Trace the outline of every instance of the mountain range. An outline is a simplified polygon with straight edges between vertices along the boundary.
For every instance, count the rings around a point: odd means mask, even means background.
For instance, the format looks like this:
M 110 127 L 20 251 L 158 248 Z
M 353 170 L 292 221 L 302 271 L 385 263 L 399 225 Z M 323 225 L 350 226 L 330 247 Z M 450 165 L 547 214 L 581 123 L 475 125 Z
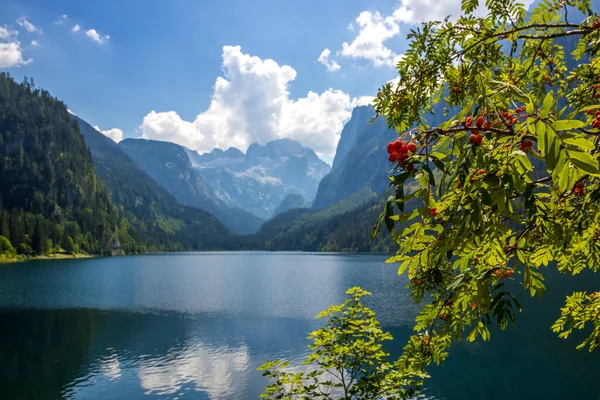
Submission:
M 0 148 L 6 161 L 0 172 L 4 184 L 0 199 L 0 231 L 21 254 L 41 254 L 52 251 L 85 252 L 94 254 L 213 249 L 240 249 L 338 251 L 389 251 L 389 238 L 370 242 L 370 231 L 379 214 L 387 187 L 388 164 L 384 145 L 396 135 L 380 120 L 369 123 L 373 116 L 372 107 L 358 107 L 344 128 L 332 168 L 320 159 L 314 151 L 291 139 L 279 139 L 262 145 L 253 144 L 244 152 L 234 148 L 201 154 L 173 143 L 139 139 L 126 139 L 117 144 L 80 118 L 69 114 L 65 105 L 28 83 L 16 84 L 8 74 L 1 74 L 0 81 L 6 87 L 19 89 L 4 90 Z M 51 149 L 59 149 L 69 141 L 81 141 L 77 148 L 71 146 L 68 152 L 71 167 L 57 169 Z M 17 115 L 30 127 L 34 120 L 38 128 L 28 130 L 22 145 L 18 136 L 10 136 Z M 72 133 L 70 138 L 50 134 L 68 125 Z M 77 181 L 71 178 L 75 169 L 86 172 Z M 51 106 L 59 118 L 51 117 L 42 108 Z M 41 145 L 48 150 L 48 157 L 40 154 Z M 19 108 L 26 104 L 29 110 L 25 112 Z
M 226 151 L 216 149 L 209 153 L 201 154 L 188 150 L 187 152 L 194 168 L 207 184 L 211 187 L 218 198 L 230 207 L 237 207 L 250 212 L 263 219 L 269 219 L 288 195 L 293 194 L 302 196 L 305 204 L 311 204 L 316 194 L 319 182 L 330 171 L 330 167 L 315 154 L 313 150 L 303 146 L 299 142 L 288 139 L 279 139 L 266 143 L 265 145 L 253 144 L 247 149 L 246 154 L 232 147 Z

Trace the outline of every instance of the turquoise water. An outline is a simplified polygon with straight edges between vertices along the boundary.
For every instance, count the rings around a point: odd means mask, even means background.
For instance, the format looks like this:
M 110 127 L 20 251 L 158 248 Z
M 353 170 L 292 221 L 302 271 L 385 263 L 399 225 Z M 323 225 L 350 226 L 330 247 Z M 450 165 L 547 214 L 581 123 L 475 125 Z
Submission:
M 250 399 L 258 397 L 267 382 L 255 368 L 267 360 L 285 358 L 296 361 L 306 354 L 306 335 L 320 325 L 313 317 L 328 305 L 341 302 L 348 287 L 359 285 L 375 294 L 369 302 L 396 340 L 389 348 L 396 356 L 410 332 L 416 310 L 409 300 L 405 277 L 398 277 L 394 266 L 384 264 L 385 257 L 368 255 L 277 253 L 187 253 L 80 260 L 40 261 L 0 267 L 0 399 Z M 588 275 L 560 281 L 551 273 L 546 284 L 553 292 L 543 302 L 528 300 L 523 292 L 520 297 L 526 309 L 518 318 L 518 331 L 510 329 L 494 336 L 492 342 L 456 346 L 444 367 L 434 369 L 424 395 L 430 399 L 600 399 L 599 353 L 575 352 L 575 342 L 558 340 L 548 327 L 556 319 L 563 294 L 593 283 Z

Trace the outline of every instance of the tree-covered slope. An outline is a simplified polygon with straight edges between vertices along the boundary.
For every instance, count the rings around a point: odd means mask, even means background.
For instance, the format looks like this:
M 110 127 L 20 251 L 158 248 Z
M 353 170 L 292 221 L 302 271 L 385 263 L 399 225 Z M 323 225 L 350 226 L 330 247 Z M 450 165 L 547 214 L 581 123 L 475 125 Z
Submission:
M 145 172 L 115 143 L 82 120 L 77 118 L 81 131 L 90 150 L 94 166 L 100 179 L 106 185 L 113 203 L 117 206 L 119 213 L 124 219 L 121 225 L 122 246 L 128 251 L 165 250 L 194 250 L 210 248 L 232 248 L 231 234 L 227 230 L 215 217 L 205 211 L 180 205 L 175 198 Z
M 265 248 L 269 250 L 335 251 L 366 252 L 383 252 L 390 251 L 392 247 L 389 235 L 378 236 L 373 242 L 370 237 L 374 224 L 380 213 L 385 199 L 366 188 L 324 210 L 316 211 L 309 209 L 293 209 L 280 214 L 264 224 L 259 235 L 265 244 Z
M 292 209 L 296 209 L 305 207 L 306 203 L 305 199 L 301 195 L 297 194 L 288 194 L 274 211 L 272 216 L 274 217 L 282 213 Z
M 32 82 L 17 83 L 7 74 L 1 73 L 0 81 L 0 235 L 10 239 L 11 244 L 19 253 L 27 255 L 42 254 L 63 249 L 70 252 L 108 253 L 120 250 L 117 213 L 111 204 L 107 193 L 97 178 L 87 147 L 77 125 L 63 103 L 54 98 L 46 91 L 35 88 Z

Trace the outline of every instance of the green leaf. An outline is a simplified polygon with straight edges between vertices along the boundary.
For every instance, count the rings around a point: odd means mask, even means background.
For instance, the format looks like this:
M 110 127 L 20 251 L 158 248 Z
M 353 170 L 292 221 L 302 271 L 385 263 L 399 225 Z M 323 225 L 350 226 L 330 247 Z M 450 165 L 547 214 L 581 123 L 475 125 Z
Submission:
M 583 171 L 593 175 L 600 175 L 600 171 L 598 168 L 598 162 L 593 156 L 588 153 L 584 152 L 570 151 L 568 154 L 571 162 L 578 168 Z
M 540 117 L 542 118 L 546 118 L 549 114 L 553 105 L 554 102 L 553 93 L 552 91 L 549 91 L 543 101 L 542 108 L 539 113 Z
M 578 120 L 557 120 L 559 121 L 555 121 L 552 125 L 552 128 L 557 131 L 563 131 L 581 128 L 582 127 L 586 125 L 586 123 L 582 121 Z
M 593 150 L 595 147 L 593 143 L 593 142 L 583 138 L 564 138 L 563 142 L 570 145 L 576 146 L 582 149 L 587 150 Z

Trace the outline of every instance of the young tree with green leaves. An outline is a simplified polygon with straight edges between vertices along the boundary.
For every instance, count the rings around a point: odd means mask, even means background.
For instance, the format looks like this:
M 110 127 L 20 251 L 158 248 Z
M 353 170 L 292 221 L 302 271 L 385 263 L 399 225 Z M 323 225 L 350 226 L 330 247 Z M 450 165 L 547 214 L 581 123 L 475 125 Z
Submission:
M 424 372 L 401 371 L 388 361 L 389 354 L 383 349 L 383 343 L 392 339 L 391 334 L 383 331 L 373 311 L 360 302 L 360 298 L 371 293 L 354 286 L 346 292 L 349 297 L 343 304 L 332 306 L 316 317 L 327 319 L 324 327 L 310 334 L 309 338 L 313 343 L 309 346 L 312 352 L 303 363 L 303 367 L 307 372 L 297 371 L 287 362 L 281 361 L 267 362 L 260 367 L 265 376 L 276 381 L 267 388 L 264 398 L 351 399 L 405 398 L 415 395 L 425 376 Z
M 399 264 L 399 274 L 408 274 L 413 300 L 422 305 L 413 334 L 392 371 L 404 377 L 411 373 L 422 374 L 432 362 L 439 364 L 446 359 L 453 343 L 459 340 L 490 340 L 490 325 L 508 326 L 521 308 L 517 298 L 520 294 L 510 292 L 504 282 L 513 280 L 532 296 L 544 294 L 544 268 L 556 268 L 567 275 L 600 268 L 600 170 L 598 162 L 600 139 L 600 21 L 589 0 L 544 0 L 528 11 L 514 0 L 463 0 L 461 17 L 423 24 L 408 35 L 409 49 L 398 64 L 399 78 L 381 88 L 374 103 L 377 114 L 399 133 L 398 141 L 388 144 L 389 159 L 393 166 L 390 178 L 391 193 L 375 231 L 385 224 L 398 244 L 398 253 L 387 262 Z M 559 320 L 551 328 L 565 339 L 574 330 L 585 330 L 587 337 L 577 348 L 597 349 L 600 337 L 600 293 L 577 292 L 567 298 Z M 413 211 L 404 213 L 404 203 L 410 200 L 418 205 Z

